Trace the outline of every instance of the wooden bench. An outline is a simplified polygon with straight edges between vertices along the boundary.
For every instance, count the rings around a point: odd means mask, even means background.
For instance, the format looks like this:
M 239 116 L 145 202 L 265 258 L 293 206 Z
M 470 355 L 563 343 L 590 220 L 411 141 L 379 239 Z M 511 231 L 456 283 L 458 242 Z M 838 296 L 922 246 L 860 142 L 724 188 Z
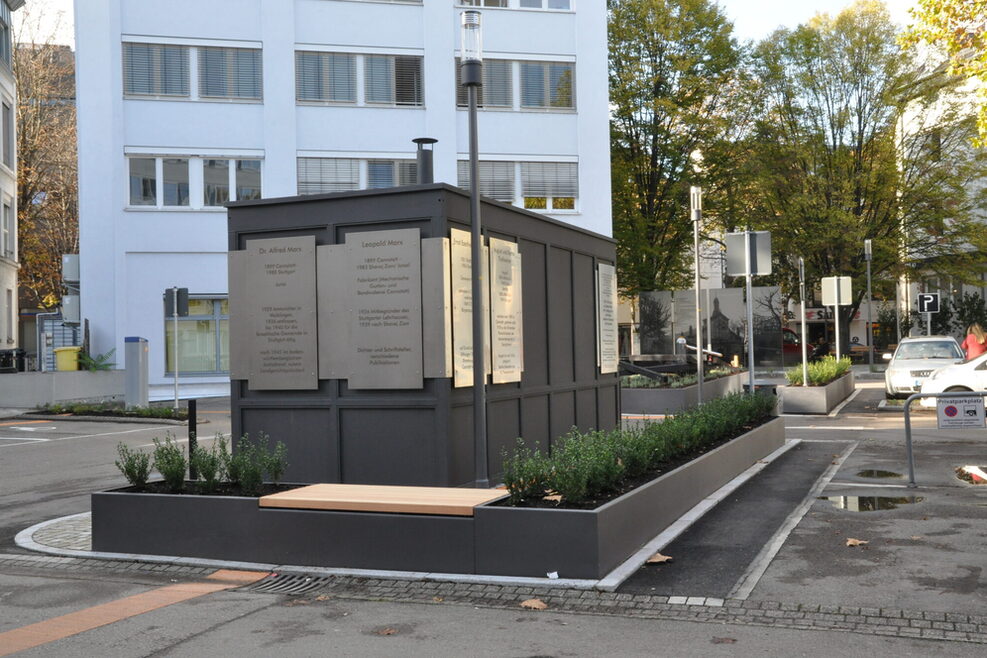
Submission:
M 506 491 L 502 489 L 481 489 L 434 487 L 337 484 L 315 484 L 275 494 L 264 496 L 259 499 L 259 507 L 337 511 L 348 511 L 459 516 L 473 516 L 475 506 L 506 496 Z

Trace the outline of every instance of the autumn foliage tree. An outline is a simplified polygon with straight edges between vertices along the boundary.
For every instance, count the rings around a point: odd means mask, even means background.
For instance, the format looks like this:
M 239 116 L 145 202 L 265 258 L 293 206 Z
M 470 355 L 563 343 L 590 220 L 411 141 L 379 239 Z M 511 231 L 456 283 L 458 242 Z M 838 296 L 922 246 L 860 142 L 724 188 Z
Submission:
M 49 308 L 58 305 L 61 295 L 61 254 L 78 253 L 78 197 L 76 143 L 76 118 L 74 92 L 74 58 L 69 46 L 53 44 L 51 35 L 40 35 L 40 15 L 32 15 L 28 6 L 15 39 L 14 66 L 17 88 L 18 231 L 20 303 L 23 308 Z

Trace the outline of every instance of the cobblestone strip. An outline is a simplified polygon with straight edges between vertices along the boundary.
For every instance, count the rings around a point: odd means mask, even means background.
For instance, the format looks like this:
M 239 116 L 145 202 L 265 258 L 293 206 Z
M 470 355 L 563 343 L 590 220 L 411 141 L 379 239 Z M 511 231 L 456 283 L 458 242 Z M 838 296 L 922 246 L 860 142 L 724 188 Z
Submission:
M 638 617 L 643 618 L 767 626 L 780 628 L 837 630 L 874 635 L 947 640 L 987 644 L 987 616 L 855 607 L 807 605 L 766 601 L 688 597 L 683 604 L 680 597 L 621 594 L 609 592 L 487 585 L 468 585 L 438 582 L 386 580 L 338 577 L 317 592 L 344 598 L 468 605 L 519 610 L 521 601 L 538 597 L 553 611 Z
M 66 557 L 38 554 L 22 554 L 2 553 L 0 557 L 0 568 L 19 568 L 53 570 L 61 572 L 72 571 L 78 572 L 83 571 L 127 573 L 166 573 L 184 577 L 197 577 L 215 572 L 216 568 L 171 564 L 161 564 Z

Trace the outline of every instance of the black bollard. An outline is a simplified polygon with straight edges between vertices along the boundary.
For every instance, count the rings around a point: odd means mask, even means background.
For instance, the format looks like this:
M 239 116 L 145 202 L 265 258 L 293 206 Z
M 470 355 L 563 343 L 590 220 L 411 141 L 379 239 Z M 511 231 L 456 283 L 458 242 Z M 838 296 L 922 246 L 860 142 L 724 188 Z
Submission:
M 197 448 L 197 441 L 196 436 L 197 426 L 196 399 L 190 399 L 187 401 L 188 421 L 188 443 L 189 471 L 190 479 L 195 480 L 199 478 L 193 457 Z

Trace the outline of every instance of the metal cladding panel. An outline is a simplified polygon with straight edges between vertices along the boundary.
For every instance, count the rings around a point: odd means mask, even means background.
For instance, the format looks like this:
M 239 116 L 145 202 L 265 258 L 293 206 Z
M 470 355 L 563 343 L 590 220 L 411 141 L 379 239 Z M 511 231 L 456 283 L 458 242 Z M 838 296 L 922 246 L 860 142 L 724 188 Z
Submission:
M 552 247 L 549 252 L 547 289 L 548 299 L 548 353 L 550 372 L 550 384 L 557 385 L 573 382 L 574 378 L 573 292 L 572 252 L 558 247 Z M 589 343 L 584 349 L 593 349 L 593 343 Z
M 243 410 L 241 434 L 247 434 L 253 441 L 264 435 L 268 436 L 269 445 L 273 447 L 280 440 L 287 448 L 288 467 L 283 479 L 289 482 L 339 482 L 338 470 L 334 466 L 338 461 L 338 448 L 335 436 L 335 422 L 330 408 L 310 409 L 274 406 L 267 408 L 248 408 Z
M 588 431 L 598 427 L 597 410 L 597 389 L 587 388 L 575 391 L 576 403 L 575 407 L 576 425 L 581 431 Z
M 340 456 L 343 482 L 373 484 L 416 485 L 435 484 L 445 471 L 432 455 L 435 429 L 435 410 L 428 408 L 378 408 L 349 408 L 340 410 L 340 427 L 341 437 Z M 437 482 L 442 485 L 458 484 L 447 482 Z
M 525 353 L 524 358 L 525 369 L 522 375 L 523 386 L 543 386 L 548 384 L 548 292 L 546 284 L 546 245 L 524 240 L 520 244 L 522 263 L 527 281 L 523 291 L 522 308 L 523 332 Z
M 516 445 L 517 439 L 520 435 L 520 401 L 516 398 L 505 400 L 492 401 L 488 403 L 488 462 L 493 473 L 501 473 L 504 453 L 512 453 Z
M 594 381 L 597 371 L 596 345 L 597 333 L 595 329 L 597 320 L 595 293 L 594 295 L 595 265 L 592 258 L 585 254 L 573 254 L 573 307 L 574 373 L 576 381 L 581 382 Z
M 575 409 L 575 391 L 564 391 L 562 392 L 554 393 L 550 395 L 550 437 L 552 442 L 570 431 L 572 427 L 577 425 Z
M 250 332 L 249 315 L 246 311 L 248 304 L 247 297 L 248 293 L 246 280 L 247 262 L 247 253 L 243 251 L 229 251 L 228 279 L 229 283 L 228 321 L 230 354 L 229 359 L 231 380 L 247 380 L 249 372 L 250 350 Z

